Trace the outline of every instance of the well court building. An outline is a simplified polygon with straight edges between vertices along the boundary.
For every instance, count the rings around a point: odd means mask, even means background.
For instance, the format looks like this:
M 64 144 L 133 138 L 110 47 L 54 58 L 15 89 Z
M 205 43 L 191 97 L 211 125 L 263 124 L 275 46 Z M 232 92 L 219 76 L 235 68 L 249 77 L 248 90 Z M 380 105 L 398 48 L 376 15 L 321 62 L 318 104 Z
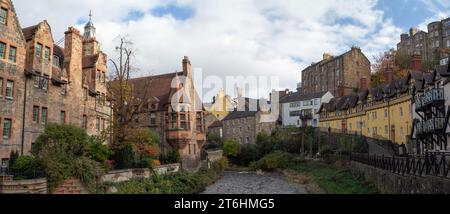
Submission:
M 95 37 L 95 28 L 91 20 L 86 24 L 83 35 L 74 27 L 69 27 L 65 33 L 63 43 L 64 47 L 59 46 L 54 40 L 50 26 L 47 21 L 43 21 L 33 26 L 22 29 L 11 0 L 2 0 L 0 14 L 0 158 L 3 166 L 8 165 L 9 158 L 11 151 L 18 151 L 23 154 L 29 154 L 33 144 L 37 138 L 44 130 L 47 123 L 72 124 L 86 129 L 90 135 L 99 135 L 109 124 L 111 112 L 110 104 L 106 98 L 107 56 L 99 49 L 99 43 Z

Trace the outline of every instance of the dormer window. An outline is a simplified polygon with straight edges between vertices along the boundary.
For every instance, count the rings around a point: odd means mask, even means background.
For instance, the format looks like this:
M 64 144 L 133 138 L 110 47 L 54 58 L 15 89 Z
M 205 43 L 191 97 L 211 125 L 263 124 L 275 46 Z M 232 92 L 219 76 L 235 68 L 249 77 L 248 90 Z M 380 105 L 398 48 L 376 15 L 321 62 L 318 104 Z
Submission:
M 0 11 L 0 24 L 6 25 L 7 23 L 8 14 L 8 10 L 5 8 L 1 8 Z

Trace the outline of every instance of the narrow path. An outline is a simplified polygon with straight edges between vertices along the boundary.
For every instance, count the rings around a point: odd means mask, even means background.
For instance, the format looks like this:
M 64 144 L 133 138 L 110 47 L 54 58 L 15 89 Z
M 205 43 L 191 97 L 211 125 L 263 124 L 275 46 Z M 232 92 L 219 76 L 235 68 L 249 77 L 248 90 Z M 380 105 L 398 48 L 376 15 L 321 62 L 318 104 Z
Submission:
M 283 175 L 279 173 L 264 173 L 264 175 L 258 175 L 253 172 L 225 172 L 223 178 L 211 186 L 209 186 L 203 194 L 306 194 L 305 187 L 294 184 L 289 183 Z

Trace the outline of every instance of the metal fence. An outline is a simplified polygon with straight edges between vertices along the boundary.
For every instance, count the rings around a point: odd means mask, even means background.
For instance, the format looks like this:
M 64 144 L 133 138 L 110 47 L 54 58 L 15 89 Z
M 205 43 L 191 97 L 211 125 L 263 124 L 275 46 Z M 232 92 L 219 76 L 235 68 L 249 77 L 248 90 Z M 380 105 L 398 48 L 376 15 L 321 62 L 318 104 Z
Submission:
M 388 157 L 376 155 L 362 154 L 351 154 L 350 160 L 368 165 L 394 173 L 402 175 L 419 176 L 433 176 L 449 178 L 450 176 L 449 172 L 450 170 L 450 155 L 447 153 L 430 153 L 423 156 L 413 157 Z
M 18 172 L 12 172 L 14 171 L 7 169 L 9 168 L 1 168 L 0 171 L 0 176 L 10 176 L 14 179 L 12 180 L 22 180 L 31 179 L 46 178 L 47 175 L 45 171 L 41 170 L 33 170 Z

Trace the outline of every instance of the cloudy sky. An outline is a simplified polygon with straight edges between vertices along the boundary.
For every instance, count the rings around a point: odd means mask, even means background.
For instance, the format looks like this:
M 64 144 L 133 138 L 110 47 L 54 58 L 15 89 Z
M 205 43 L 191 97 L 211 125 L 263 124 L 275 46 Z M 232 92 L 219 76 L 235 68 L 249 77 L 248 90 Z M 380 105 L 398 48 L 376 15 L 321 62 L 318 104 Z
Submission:
M 450 0 L 286 0 L 280 1 L 260 0 L 82 0 L 14 0 L 22 27 L 33 25 L 45 19 L 49 22 L 52 27 L 55 42 L 62 39 L 68 26 L 74 25 L 81 29 L 88 19 L 89 10 L 93 10 L 93 19 L 97 29 L 97 37 L 102 44 L 103 51 L 114 57 L 115 38 L 126 33 L 135 44 L 136 52 L 135 65 L 141 69 L 138 75 L 166 73 L 181 69 L 181 59 L 188 54 L 194 67 L 203 69 L 205 75 L 230 76 L 277 76 L 280 81 L 279 89 L 285 88 L 294 89 L 300 80 L 300 71 L 309 64 L 320 60 L 324 52 L 330 52 L 336 55 L 346 51 L 353 45 L 361 47 L 371 60 L 375 54 L 395 46 L 399 39 L 400 33 L 405 32 L 412 26 L 425 26 L 427 22 L 449 16 Z

